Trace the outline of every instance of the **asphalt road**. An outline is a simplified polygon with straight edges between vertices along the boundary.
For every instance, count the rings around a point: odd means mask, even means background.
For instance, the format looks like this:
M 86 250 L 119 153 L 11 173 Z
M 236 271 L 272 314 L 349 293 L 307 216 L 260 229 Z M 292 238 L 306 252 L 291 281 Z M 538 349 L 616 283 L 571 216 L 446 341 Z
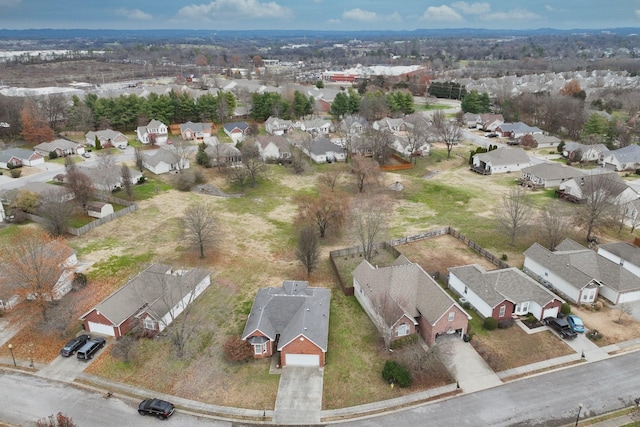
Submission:
M 64 383 L 18 373 L 0 371 L 0 420 L 14 425 L 25 425 L 59 412 L 71 417 L 77 426 L 99 426 L 103 427 L 142 426 L 172 425 L 177 426 L 200 426 L 231 427 L 233 423 L 199 417 L 178 411 L 168 420 L 161 421 L 153 417 L 142 417 L 137 412 L 137 402 L 121 399 L 116 396 L 106 399 L 99 393 L 89 392 Z
M 475 426 L 546 426 L 551 427 L 571 424 L 575 421 L 579 404 L 583 403 L 582 418 L 591 417 L 634 405 L 633 399 L 640 397 L 640 352 L 634 352 L 592 363 L 586 363 L 524 379 L 482 391 L 463 395 L 445 400 L 360 420 L 342 422 L 341 425 L 361 427 L 376 426 Z M 80 426 L 137 426 L 156 425 L 160 420 L 138 416 L 134 402 L 113 397 L 105 400 L 100 393 L 91 393 L 70 385 L 25 374 L 0 371 L 0 420 L 16 424 L 23 424 L 61 411 L 71 417 Z M 179 411 L 169 420 L 167 425 L 194 426 L 237 426 L 241 424 L 202 418 Z
M 582 418 L 591 417 L 634 405 L 633 399 L 640 397 L 640 352 L 634 352 L 592 363 L 585 363 L 577 366 L 524 379 L 490 389 L 453 398 L 447 400 L 364 420 L 348 422 L 343 425 L 360 427 L 371 426 L 389 426 L 400 425 L 409 427 L 430 425 L 430 427 L 449 426 L 542 426 L 551 427 L 572 424 L 576 419 L 580 402 L 584 405 L 581 414 Z

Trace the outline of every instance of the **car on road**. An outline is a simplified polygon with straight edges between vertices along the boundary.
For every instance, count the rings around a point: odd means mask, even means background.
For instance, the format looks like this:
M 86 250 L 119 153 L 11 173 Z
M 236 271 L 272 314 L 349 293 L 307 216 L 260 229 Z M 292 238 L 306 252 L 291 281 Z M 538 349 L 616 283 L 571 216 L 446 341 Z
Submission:
M 567 315 L 566 318 L 567 322 L 572 330 L 575 332 L 580 333 L 584 333 L 585 331 L 585 327 L 583 322 L 581 318 L 575 315 Z
M 76 355 L 79 360 L 89 360 L 93 358 L 93 356 L 98 350 L 106 345 L 106 340 L 101 337 L 97 337 L 89 340 L 78 350 Z
M 166 419 L 171 416 L 174 412 L 174 406 L 172 403 L 156 398 L 151 399 L 146 399 L 142 401 L 139 405 L 138 412 L 141 415 L 152 415 L 156 416 L 160 419 Z
M 551 317 L 544 318 L 544 323 L 550 327 L 550 328 L 555 330 L 563 339 L 573 339 L 577 337 L 577 333 L 571 329 L 569 324 L 566 319 L 563 319 Z
M 82 157 L 86 158 L 90 158 L 92 156 L 87 152 L 86 152 L 82 154 Z
M 63 357 L 68 357 L 76 353 L 76 351 L 82 347 L 91 337 L 88 335 L 84 334 L 78 336 L 67 342 L 60 352 Z
M 488 138 L 494 138 L 498 137 L 498 134 L 496 133 L 490 133 L 485 136 Z

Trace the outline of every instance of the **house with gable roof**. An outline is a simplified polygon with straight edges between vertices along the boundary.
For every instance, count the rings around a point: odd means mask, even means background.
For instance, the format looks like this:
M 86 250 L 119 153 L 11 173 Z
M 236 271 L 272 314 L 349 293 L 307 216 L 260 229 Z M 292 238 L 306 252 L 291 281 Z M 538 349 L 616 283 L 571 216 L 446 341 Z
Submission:
M 155 150 L 151 150 L 142 152 L 142 158 L 143 166 L 155 174 L 159 174 L 168 173 L 174 171 L 178 171 L 190 168 L 190 164 L 188 160 L 170 149 L 162 148 Z
M 219 143 L 205 147 L 205 152 L 209 158 L 212 166 L 232 166 L 242 164 L 242 153 L 234 144 L 228 143 Z
M 85 145 L 81 144 L 65 139 L 57 139 L 50 142 L 44 142 L 34 146 L 34 150 L 44 156 L 49 157 L 51 152 L 55 152 L 57 157 L 62 157 L 75 154 L 82 155 L 85 151 Z
M 499 321 L 509 319 L 515 316 L 523 316 L 530 313 L 539 320 L 549 317 L 557 317 L 564 301 L 547 289 L 515 267 L 503 269 L 487 271 L 481 266 L 475 264 L 449 268 L 449 278 L 448 287 L 467 300 L 483 318 L 491 317 Z
M 294 123 L 290 120 L 286 120 L 271 116 L 266 120 L 264 124 L 265 130 L 269 135 L 281 135 L 285 134 L 294 130 Z
M 202 140 L 206 138 L 211 137 L 212 132 L 212 128 L 211 124 L 207 123 L 194 123 L 190 121 L 180 125 L 180 132 L 182 139 L 186 141 L 197 140 Z
M 570 160 L 575 160 L 579 157 L 581 161 L 602 163 L 601 162 L 603 158 L 610 150 L 603 144 L 586 145 L 578 142 L 571 141 L 566 143 L 563 148 L 562 156 Z
M 516 122 L 514 123 L 503 123 L 496 127 L 495 131 L 502 137 L 504 137 L 516 139 L 528 134 L 543 134 L 543 131 L 539 128 L 530 126 L 522 122 Z
M 329 134 L 333 130 L 333 126 L 330 120 L 320 119 L 322 118 L 315 118 L 317 119 L 303 120 L 300 121 L 300 129 L 309 133 Z
M 35 166 L 40 164 L 44 164 L 45 160 L 43 155 L 35 151 L 21 148 L 10 148 L 0 151 L 0 168 L 6 169 L 24 166 Z
M 417 332 L 429 346 L 433 345 L 439 336 L 456 334 L 461 337 L 468 331 L 468 322 L 471 318 L 459 304 L 449 296 L 421 266 L 401 255 L 390 267 L 375 267 L 364 259 L 353 272 L 354 295 L 376 327 L 384 337 L 387 345 L 395 340 Z
M 126 148 L 128 145 L 128 140 L 125 135 L 120 132 L 109 129 L 104 130 L 94 131 L 88 132 L 85 136 L 85 144 L 95 148 L 96 142 L 96 137 L 100 142 L 101 146 L 104 148 L 114 147 L 121 148 Z
M 376 121 L 372 123 L 372 128 L 376 130 L 387 130 L 393 133 L 400 132 L 406 130 L 406 126 L 404 120 L 401 118 L 392 118 L 386 117 Z
M 235 122 L 231 123 L 225 123 L 223 126 L 224 132 L 231 138 L 234 143 L 244 140 L 245 137 L 251 133 L 251 129 L 248 123 L 244 122 Z
M 285 137 L 277 135 L 259 135 L 256 139 L 255 143 L 259 150 L 261 158 L 265 161 L 274 160 L 285 160 L 291 157 L 291 146 Z
M 507 173 L 521 170 L 532 165 L 531 159 L 521 147 L 511 148 L 502 147 L 488 152 L 475 154 L 472 159 L 473 161 L 470 169 L 484 175 L 488 175 L 498 173 Z
M 521 171 L 520 183 L 524 186 L 534 188 L 550 188 L 559 187 L 565 181 L 570 179 L 582 177 L 586 174 L 579 169 L 556 163 L 541 163 L 523 168 Z
M 584 176 L 576 177 L 563 181 L 556 192 L 559 197 L 577 203 L 583 203 L 595 195 L 600 195 L 603 190 L 608 202 L 619 206 L 623 206 L 638 198 L 638 193 L 632 188 L 615 172 L 601 172 L 596 169 L 596 173 L 586 174 Z
M 168 137 L 168 126 L 158 120 L 153 119 L 145 126 L 139 126 L 137 129 L 137 139 L 144 144 L 151 143 L 153 138 L 155 138 L 155 143 L 160 144 L 166 144 Z
M 619 171 L 634 170 L 640 167 L 640 146 L 636 144 L 631 144 L 631 145 L 607 152 L 608 153 L 603 154 L 601 163 L 604 168 L 611 170 Z
M 331 293 L 329 289 L 309 287 L 307 281 L 286 280 L 281 287 L 260 288 L 256 295 L 241 338 L 253 346 L 254 358 L 266 358 L 280 352 L 280 366 L 311 366 L 324 367 L 326 362 L 326 354 L 328 346 L 329 314 Z
M 145 331 L 153 334 L 161 332 L 190 304 L 210 285 L 210 273 L 204 269 L 196 268 L 188 270 L 177 270 L 168 265 L 162 264 L 153 264 L 130 280 L 123 286 L 80 317 L 86 332 L 121 338 L 137 326 L 142 327 Z
M 334 143 L 324 136 L 317 137 L 308 144 L 303 144 L 301 148 L 303 152 L 307 155 L 316 163 L 329 163 L 341 161 L 345 161 L 346 157 L 345 150 L 341 147 Z
M 495 132 L 496 128 L 504 123 L 504 118 L 502 114 L 484 113 L 479 115 L 480 119 L 479 128 L 485 131 Z

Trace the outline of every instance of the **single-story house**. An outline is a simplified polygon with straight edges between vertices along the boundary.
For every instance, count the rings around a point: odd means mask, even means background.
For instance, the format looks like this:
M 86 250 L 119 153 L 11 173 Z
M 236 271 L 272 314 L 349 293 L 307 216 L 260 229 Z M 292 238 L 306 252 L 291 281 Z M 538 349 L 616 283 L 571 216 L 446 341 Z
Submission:
M 197 268 L 186 270 L 175 270 L 170 266 L 162 264 L 153 264 L 140 273 L 93 308 L 80 317 L 84 328 L 88 333 L 104 335 L 119 338 L 125 335 L 138 325 L 151 334 L 161 332 L 172 323 L 175 318 L 187 308 L 210 284 L 210 272 Z
M 255 143 L 259 150 L 261 158 L 265 161 L 272 160 L 283 160 L 291 157 L 291 146 L 286 138 L 282 136 L 276 135 L 271 136 L 259 135 L 256 139 Z
M 180 131 L 182 139 L 186 141 L 197 140 L 203 140 L 204 138 L 211 137 L 212 133 L 212 128 L 211 124 L 207 123 L 194 123 L 190 121 L 180 125 Z
M 410 262 L 405 256 L 399 256 L 391 267 L 375 267 L 364 259 L 353 272 L 354 295 L 376 327 L 383 336 L 387 345 L 395 340 L 411 334 L 418 333 L 428 345 L 433 345 L 439 336 L 456 334 L 461 337 L 468 331 L 468 322 L 471 318 L 459 304 L 445 292 L 436 281 L 417 264 Z
M 481 115 L 477 114 L 468 112 L 463 114 L 462 119 L 462 123 L 464 127 L 471 129 L 476 129 L 481 121 L 480 116 Z
M 640 167 L 640 146 L 636 144 L 631 144 L 631 145 L 607 152 L 602 155 L 602 160 L 601 162 L 603 167 L 610 170 L 621 171 L 634 170 Z
M 307 281 L 286 280 L 281 287 L 260 288 L 256 295 L 241 338 L 251 344 L 253 348 L 254 358 L 266 358 L 280 352 L 280 366 L 311 366 L 324 367 L 326 362 L 326 354 L 328 346 L 328 339 L 330 304 L 330 289 L 309 287 Z
M 120 132 L 109 129 L 104 130 L 96 131 L 89 131 L 85 136 L 85 144 L 95 148 L 96 142 L 96 136 L 100 143 L 103 148 L 115 147 L 125 149 L 128 145 L 128 140 L 125 135 Z
M 302 120 L 300 123 L 300 129 L 309 133 L 328 134 L 333 130 L 333 126 L 330 120 L 321 119 L 320 117 L 315 119 L 307 120 Z
M 566 239 L 558 245 L 555 251 L 551 251 L 536 243 L 525 251 L 524 271 L 544 285 L 552 287 L 560 292 L 575 304 L 593 303 L 600 294 L 614 304 L 640 300 L 640 277 L 635 274 L 632 269 L 626 268 L 618 262 L 612 261 L 613 256 L 604 256 L 569 239 Z
M 90 178 L 96 190 L 105 191 L 109 192 L 118 190 L 123 188 L 122 171 L 121 166 L 115 164 L 108 166 L 99 166 L 93 167 L 79 166 L 78 169 Z M 143 175 L 138 169 L 129 167 L 130 183 L 134 185 L 139 182 Z
M 286 133 L 290 132 L 294 130 L 294 126 L 292 120 L 286 120 L 271 116 L 266 120 L 264 124 L 265 130 L 269 135 L 282 135 Z
M 598 255 L 606 258 L 640 278 L 640 248 L 634 244 L 623 242 L 614 242 L 616 243 L 600 244 L 597 251 Z M 622 303 L 630 301 L 636 301 L 640 300 L 640 291 L 634 291 L 630 290 L 618 296 L 618 300 L 617 303 Z M 605 293 L 602 294 L 606 297 Z
M 339 124 L 339 128 L 341 132 L 351 134 L 359 134 L 363 132 L 367 124 L 367 120 L 362 116 L 346 115 Z
M 96 201 L 92 201 L 86 204 L 87 213 L 89 216 L 97 218 L 102 218 L 114 213 L 114 209 L 112 204 L 103 202 Z
M 24 166 L 34 166 L 44 164 L 45 160 L 43 155 L 35 151 L 21 148 L 11 148 L 0 151 L 0 168 L 6 169 Z
M 496 127 L 495 131 L 502 137 L 504 137 L 516 139 L 528 134 L 543 134 L 543 132 L 540 128 L 534 127 L 529 126 L 522 122 L 517 122 L 513 123 L 503 123 Z
M 404 120 L 401 118 L 395 118 L 397 119 L 391 118 L 386 117 L 372 123 L 372 128 L 378 131 L 382 130 L 386 130 L 395 133 L 400 132 L 406 130 L 406 126 Z
M 635 190 L 628 186 L 624 180 L 615 172 L 596 173 L 586 174 L 583 176 L 569 179 L 561 183 L 556 193 L 561 198 L 578 203 L 583 203 L 595 195 L 600 195 L 603 190 L 609 202 L 620 206 L 624 206 L 629 202 L 638 198 L 638 194 Z
M 225 133 L 231 138 L 234 143 L 244 140 L 245 137 L 251 133 L 251 129 L 248 123 L 244 122 L 235 122 L 231 123 L 225 123 L 223 127 Z
M 480 119 L 479 128 L 486 131 L 495 132 L 497 127 L 504 123 L 504 119 L 502 114 L 484 113 L 480 115 Z
M 562 155 L 563 157 L 573 161 L 579 158 L 581 161 L 588 162 L 596 162 L 601 163 L 603 158 L 610 150 L 603 144 L 586 145 L 578 142 L 571 141 L 564 144 Z
M 334 162 L 345 161 L 346 157 L 345 150 L 341 147 L 331 141 L 326 137 L 321 136 L 314 139 L 308 144 L 303 144 L 302 147 L 303 152 L 311 158 L 315 163 L 330 163 Z
M 160 174 L 187 169 L 189 169 L 190 165 L 189 160 L 179 155 L 170 149 L 160 148 L 161 149 L 145 151 L 142 154 L 143 166 L 155 174 Z
M 50 142 L 44 142 L 39 144 L 34 147 L 34 150 L 42 155 L 42 156 L 49 157 L 51 152 L 55 152 L 57 157 L 63 157 L 74 154 L 81 155 L 85 152 L 85 145 L 65 139 L 57 139 Z
M 205 152 L 209 158 L 212 166 L 233 166 L 242 164 L 242 153 L 234 144 L 226 143 L 218 143 L 218 144 L 206 147 Z
M 145 144 L 152 143 L 155 138 L 155 144 L 166 144 L 168 137 L 168 128 L 165 124 L 158 120 L 153 119 L 145 126 L 139 126 L 137 129 L 137 140 Z
M 558 147 L 562 140 L 554 136 L 541 134 L 532 134 L 533 137 L 537 144 L 537 148 L 551 148 Z
M 393 135 L 392 138 L 391 148 L 405 156 L 420 155 L 424 156 L 429 154 L 431 146 L 427 141 L 423 143 L 412 151 L 412 147 L 409 140 L 407 136 L 399 136 Z
M 558 317 L 563 300 L 515 267 L 489 271 L 478 265 L 470 265 L 448 268 L 449 276 L 448 287 L 467 300 L 483 318 L 491 317 L 498 321 L 509 319 L 514 316 L 523 316 L 530 313 L 539 320 L 549 317 Z
M 500 173 L 508 173 L 521 170 L 532 165 L 531 159 L 521 147 L 509 148 L 504 147 L 484 153 L 479 153 L 474 155 L 471 170 L 486 175 Z
M 64 186 L 51 184 L 45 182 L 33 181 L 25 184 L 18 188 L 18 191 L 29 191 L 36 194 L 41 197 L 52 195 L 58 200 L 64 201 L 68 201 L 73 200 L 75 196 L 72 190 Z
M 533 188 L 550 188 L 559 187 L 561 183 L 569 179 L 581 177 L 585 175 L 581 170 L 556 163 L 539 163 L 522 169 L 520 179 L 521 185 Z

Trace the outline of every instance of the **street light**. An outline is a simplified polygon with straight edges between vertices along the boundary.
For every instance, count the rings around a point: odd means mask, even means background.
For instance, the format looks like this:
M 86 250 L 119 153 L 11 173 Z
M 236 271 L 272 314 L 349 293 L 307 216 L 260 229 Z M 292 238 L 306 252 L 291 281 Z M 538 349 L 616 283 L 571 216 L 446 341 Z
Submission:
M 581 411 L 583 407 L 583 405 L 581 402 L 579 405 L 579 408 L 575 424 L 575 427 L 579 426 L 578 425 L 579 420 Z
M 16 361 L 14 355 L 13 349 L 13 345 L 10 343 L 9 342 L 8 347 L 11 353 L 13 361 L 14 367 L 17 367 Z

